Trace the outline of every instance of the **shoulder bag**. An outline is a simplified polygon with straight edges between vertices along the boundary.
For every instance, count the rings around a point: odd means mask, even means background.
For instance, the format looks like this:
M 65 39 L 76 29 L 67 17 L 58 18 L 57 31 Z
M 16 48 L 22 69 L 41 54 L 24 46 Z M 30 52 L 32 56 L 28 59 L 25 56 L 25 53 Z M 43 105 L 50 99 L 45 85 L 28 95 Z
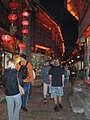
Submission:
M 22 97 L 25 93 L 25 90 L 24 89 L 20 84 L 18 76 L 18 71 L 17 74 L 17 79 L 19 91 Z

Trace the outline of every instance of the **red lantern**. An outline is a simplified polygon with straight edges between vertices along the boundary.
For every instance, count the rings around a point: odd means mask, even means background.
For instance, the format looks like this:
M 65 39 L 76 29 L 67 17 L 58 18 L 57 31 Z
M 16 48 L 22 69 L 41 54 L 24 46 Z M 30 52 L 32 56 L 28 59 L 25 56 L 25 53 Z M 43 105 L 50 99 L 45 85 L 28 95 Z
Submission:
M 8 18 L 10 21 L 14 21 L 17 20 L 17 15 L 15 14 L 10 14 L 9 13 Z
M 27 20 L 23 20 L 25 21 L 22 21 L 22 25 L 28 26 L 29 22 Z
M 13 1 L 14 2 L 10 2 L 9 4 L 9 8 L 12 10 L 16 10 L 18 7 L 18 3 Z
M 2 40 L 5 41 L 10 41 L 12 37 L 10 35 L 6 34 L 4 35 L 2 35 Z
M 29 15 L 29 13 L 25 11 L 22 13 L 23 18 L 24 17 L 28 17 Z
M 22 32 L 24 34 L 28 34 L 29 30 L 28 32 L 28 29 L 23 29 Z
M 6 41 L 3 42 L 3 43 L 5 47 L 8 46 L 8 42 Z
M 19 44 L 20 52 L 20 53 L 23 52 L 24 49 L 26 45 L 22 43 Z

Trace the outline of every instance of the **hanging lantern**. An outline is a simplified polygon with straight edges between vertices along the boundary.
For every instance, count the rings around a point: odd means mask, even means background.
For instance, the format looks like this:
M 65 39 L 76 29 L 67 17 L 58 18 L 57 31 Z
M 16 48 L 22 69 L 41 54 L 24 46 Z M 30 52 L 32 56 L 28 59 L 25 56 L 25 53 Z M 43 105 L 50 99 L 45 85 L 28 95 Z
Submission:
M 19 44 L 20 52 L 21 54 L 23 52 L 26 45 L 22 43 Z
M 29 30 L 28 32 L 28 29 L 23 29 L 22 32 L 22 34 L 28 34 Z
M 23 20 L 25 21 L 22 21 L 22 25 L 24 26 L 28 26 L 29 22 L 27 20 Z
M 18 3 L 14 1 L 13 1 L 9 3 L 9 8 L 12 10 L 16 10 L 18 7 Z
M 5 35 L 1 35 L 3 36 L 1 37 L 3 41 L 10 41 L 12 37 L 10 35 L 6 34 Z
M 23 18 L 24 17 L 28 17 L 29 15 L 29 13 L 25 11 L 22 13 Z
M 8 15 L 8 19 L 11 21 L 13 21 L 17 20 L 17 15 L 12 13 Z
M 6 41 L 3 42 L 3 43 L 5 47 L 8 46 L 8 42 Z

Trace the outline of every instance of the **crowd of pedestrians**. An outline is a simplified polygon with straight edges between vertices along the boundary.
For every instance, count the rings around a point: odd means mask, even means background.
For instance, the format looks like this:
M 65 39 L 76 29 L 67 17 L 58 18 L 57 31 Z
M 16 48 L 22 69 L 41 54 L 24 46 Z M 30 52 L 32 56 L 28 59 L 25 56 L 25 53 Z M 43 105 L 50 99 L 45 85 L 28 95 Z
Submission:
M 19 120 L 19 114 L 21 109 L 25 112 L 27 112 L 28 111 L 27 104 L 28 99 L 31 92 L 31 86 L 34 85 L 35 73 L 33 70 L 32 64 L 28 61 L 27 62 L 27 57 L 25 54 L 21 54 L 19 63 L 15 64 L 15 61 L 12 59 L 10 59 L 7 63 L 8 68 L 5 71 L 2 77 L 2 81 L 3 85 L 5 88 L 5 96 L 7 103 L 8 116 L 8 120 Z M 64 99 L 62 99 L 65 94 L 67 91 L 69 85 L 69 81 L 71 81 L 71 86 L 75 85 L 74 84 L 74 80 L 76 79 L 76 75 L 77 73 L 76 69 L 74 65 L 69 68 L 67 67 L 69 66 L 62 66 L 58 58 L 53 60 L 47 60 L 44 65 L 41 71 L 41 77 L 43 85 L 43 90 L 42 88 L 43 93 L 43 97 L 44 103 L 47 103 L 47 96 L 50 96 L 50 99 L 53 99 L 54 105 L 54 110 L 57 112 L 63 108 L 62 101 Z M 23 96 L 20 94 L 19 87 L 17 79 L 17 75 L 18 76 L 20 85 L 24 88 L 25 92 L 25 93 Z M 21 71 L 22 69 L 23 73 Z
M 68 67 L 66 64 L 66 66 L 62 66 L 59 60 L 60 59 L 53 59 L 55 60 L 46 61 L 45 65 L 43 67 L 41 72 L 41 76 L 43 84 L 43 89 L 44 103 L 48 102 L 47 101 L 47 99 L 46 99 L 49 92 L 50 98 L 54 100 L 54 110 L 57 112 L 61 109 L 63 108 L 62 101 L 63 96 L 64 96 L 67 91 L 69 84 L 70 81 L 71 83 L 71 88 L 73 88 L 74 82 L 77 76 L 77 71 L 75 65 L 72 65 Z

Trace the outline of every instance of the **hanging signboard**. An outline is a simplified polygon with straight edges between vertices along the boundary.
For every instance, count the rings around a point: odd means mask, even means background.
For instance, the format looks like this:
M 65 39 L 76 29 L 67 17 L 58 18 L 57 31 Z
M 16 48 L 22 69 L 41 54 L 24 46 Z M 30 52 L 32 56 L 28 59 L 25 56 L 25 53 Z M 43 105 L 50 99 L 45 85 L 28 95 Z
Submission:
M 7 61 L 12 58 L 12 53 L 5 51 L 5 69 L 7 69 Z

